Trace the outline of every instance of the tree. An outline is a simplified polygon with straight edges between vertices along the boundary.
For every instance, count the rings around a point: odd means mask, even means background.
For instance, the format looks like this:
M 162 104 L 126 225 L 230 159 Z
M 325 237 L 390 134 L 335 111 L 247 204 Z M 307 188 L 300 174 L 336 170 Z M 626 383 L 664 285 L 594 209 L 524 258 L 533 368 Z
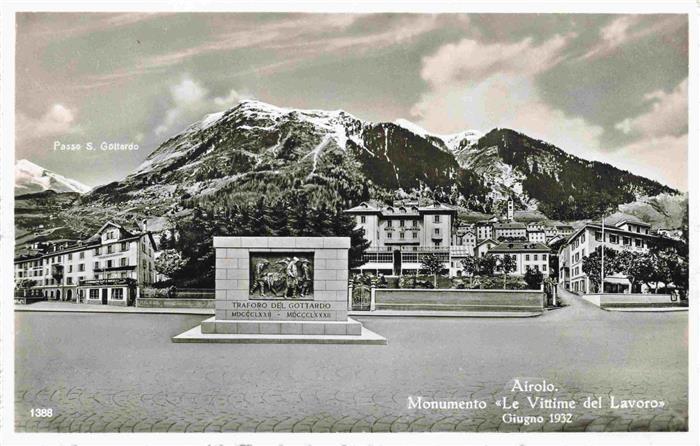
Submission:
M 661 265 L 658 256 L 653 252 L 644 253 L 629 251 L 624 251 L 618 259 L 619 268 L 623 274 L 625 274 L 633 287 L 636 282 L 641 282 L 645 284 L 651 289 L 651 284 L 656 283 L 658 287 L 658 282 L 663 280 L 663 275 L 660 270 Z
M 507 288 L 506 287 L 506 283 L 508 274 L 516 269 L 517 266 L 514 258 L 507 254 L 504 254 L 503 258 L 500 261 L 499 269 L 503 272 L 503 289 Z
M 583 256 L 581 269 L 588 277 L 590 282 L 595 285 L 595 289 L 599 292 L 603 292 L 600 281 L 601 279 L 601 244 L 591 253 L 587 256 Z M 611 248 L 605 247 L 604 272 L 604 276 L 607 277 L 620 272 L 619 263 L 617 259 L 619 253 Z
M 528 289 L 539 289 L 541 285 L 543 280 L 543 276 L 542 272 L 537 269 L 532 268 L 528 268 L 525 273 L 524 278 L 525 282 L 527 283 Z
M 186 265 L 186 261 L 183 258 L 180 252 L 174 249 L 166 249 L 160 253 L 160 254 L 155 260 L 154 264 L 156 271 L 170 278 L 179 271 Z
M 558 277 L 559 271 L 559 256 L 558 254 L 560 249 L 565 243 L 567 239 L 566 238 L 562 238 L 554 242 L 549 245 L 552 254 L 549 257 L 549 275 L 553 277 Z
M 479 274 L 492 276 L 496 267 L 496 258 L 490 254 L 486 254 L 478 259 L 477 262 L 478 267 L 477 267 Z
M 433 275 L 433 284 L 436 289 L 437 287 L 437 277 L 445 268 L 442 260 L 438 254 L 433 253 L 423 257 L 421 264 L 421 269 L 425 270 L 429 273 Z
M 461 260 L 461 263 L 464 273 L 468 274 L 470 278 L 470 286 L 473 286 L 473 278 L 478 270 L 478 265 L 477 258 L 471 255 L 467 255 L 464 259 Z

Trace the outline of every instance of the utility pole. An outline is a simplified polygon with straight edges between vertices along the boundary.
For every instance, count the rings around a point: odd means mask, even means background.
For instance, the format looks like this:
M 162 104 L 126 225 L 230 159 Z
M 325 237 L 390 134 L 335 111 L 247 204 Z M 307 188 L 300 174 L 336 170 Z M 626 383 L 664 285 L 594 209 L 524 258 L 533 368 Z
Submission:
M 604 211 L 601 218 L 601 230 L 602 234 L 601 247 L 601 259 L 600 282 L 600 288 L 599 292 L 602 294 L 604 291 L 604 259 L 605 237 L 604 225 L 605 215 Z

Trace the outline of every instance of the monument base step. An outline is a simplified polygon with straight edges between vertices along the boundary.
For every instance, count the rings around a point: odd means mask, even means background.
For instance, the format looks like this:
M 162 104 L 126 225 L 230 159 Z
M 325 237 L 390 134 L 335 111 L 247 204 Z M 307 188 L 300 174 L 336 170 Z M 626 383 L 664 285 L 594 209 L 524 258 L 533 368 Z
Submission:
M 345 321 L 331 322 L 269 321 L 238 321 L 218 320 L 211 318 L 202 322 L 202 324 L 172 338 L 172 342 L 179 343 L 284 343 L 307 344 L 346 344 L 387 345 L 387 339 L 363 327 L 361 323 L 349 318 Z M 224 333 L 225 330 L 251 330 L 255 328 L 252 324 L 258 324 L 257 333 Z M 282 334 L 283 326 L 288 330 L 293 330 L 297 334 Z M 261 333 L 261 330 L 272 330 L 276 333 Z M 303 334 L 309 331 L 313 331 L 318 334 Z M 324 334 L 329 331 L 337 334 Z M 354 334 L 347 334 L 349 330 Z M 314 327 L 309 329 L 303 327 Z M 212 328 L 216 332 L 211 332 Z
M 210 318 L 201 323 L 201 331 L 205 334 L 244 334 L 279 335 L 343 335 L 360 336 L 362 328 L 362 323 L 350 318 L 340 321 L 306 321 L 290 320 L 286 321 L 274 320 L 233 320 Z

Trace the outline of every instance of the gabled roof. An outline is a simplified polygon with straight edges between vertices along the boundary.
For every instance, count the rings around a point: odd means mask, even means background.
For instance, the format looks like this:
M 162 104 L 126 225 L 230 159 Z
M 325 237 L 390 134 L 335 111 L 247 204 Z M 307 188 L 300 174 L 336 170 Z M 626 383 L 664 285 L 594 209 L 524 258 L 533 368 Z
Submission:
M 479 242 L 477 242 L 475 246 L 478 247 L 488 242 L 490 242 L 495 245 L 496 244 L 498 244 L 498 242 L 490 238 L 486 239 L 485 239 Z
M 366 202 L 361 202 L 358 206 L 345 210 L 346 213 L 379 213 L 381 212 L 379 208 L 371 204 Z

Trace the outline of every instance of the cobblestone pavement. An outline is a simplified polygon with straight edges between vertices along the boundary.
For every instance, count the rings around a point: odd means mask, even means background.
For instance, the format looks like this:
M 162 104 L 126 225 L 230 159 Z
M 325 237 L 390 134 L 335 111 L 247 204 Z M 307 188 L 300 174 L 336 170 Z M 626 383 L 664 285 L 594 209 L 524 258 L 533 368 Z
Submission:
M 570 307 L 549 312 L 542 317 L 521 319 L 367 318 L 364 325 L 388 338 L 388 346 L 302 345 L 171 344 L 170 337 L 198 324 L 204 317 L 189 315 L 32 313 L 16 313 L 16 430 L 22 432 L 219 432 L 242 431 L 289 432 L 493 431 L 666 431 L 687 430 L 687 313 L 610 313 L 569 297 Z M 541 396 L 582 401 L 588 396 L 603 396 L 604 409 L 575 408 L 571 424 L 550 424 L 548 414 L 568 411 L 547 409 L 508 411 L 493 404 L 502 395 L 526 403 L 526 396 Z M 484 400 L 486 409 L 408 409 L 409 397 L 426 401 Z M 664 408 L 613 410 L 606 406 L 610 395 L 618 399 L 663 399 Z M 556 392 L 532 394 L 511 392 L 513 379 L 555 383 Z M 502 414 L 543 415 L 544 422 L 507 424 Z M 31 408 L 53 408 L 52 418 L 31 418 Z

